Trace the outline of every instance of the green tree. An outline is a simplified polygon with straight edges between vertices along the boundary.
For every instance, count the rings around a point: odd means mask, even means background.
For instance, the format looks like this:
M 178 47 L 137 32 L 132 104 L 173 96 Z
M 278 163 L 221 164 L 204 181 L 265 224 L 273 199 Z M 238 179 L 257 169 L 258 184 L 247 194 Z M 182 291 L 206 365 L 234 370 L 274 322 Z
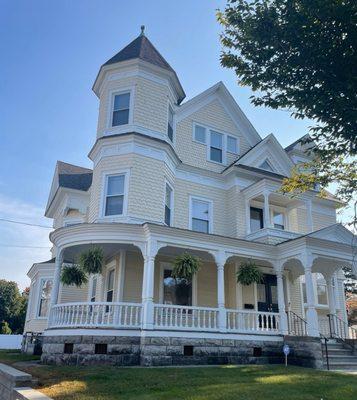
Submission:
M 12 334 L 12 332 L 11 328 L 10 328 L 8 323 L 6 321 L 2 321 L 0 325 L 0 334 L 3 334 L 8 335 Z
M 353 0 L 228 0 L 225 10 L 218 12 L 218 18 L 224 29 L 221 39 L 224 49 L 221 58 L 222 66 L 234 69 L 239 81 L 243 85 L 250 86 L 254 93 L 250 100 L 257 106 L 265 106 L 275 109 L 289 109 L 295 118 L 309 118 L 316 123 L 310 129 L 310 137 L 314 144 L 314 161 L 294 170 L 291 179 L 285 181 L 281 190 L 294 193 L 312 189 L 317 182 L 324 188 L 333 183 L 338 185 L 336 193 L 346 203 L 351 201 L 356 209 L 357 165 L 356 161 L 357 143 L 357 79 L 356 75 L 357 61 L 357 2 Z M 356 224 L 356 211 L 352 222 Z
M 27 296 L 22 296 L 16 283 L 11 281 L 0 280 L 0 321 L 3 321 L 7 323 L 13 333 L 22 333 L 23 331 L 25 319 L 27 303 Z

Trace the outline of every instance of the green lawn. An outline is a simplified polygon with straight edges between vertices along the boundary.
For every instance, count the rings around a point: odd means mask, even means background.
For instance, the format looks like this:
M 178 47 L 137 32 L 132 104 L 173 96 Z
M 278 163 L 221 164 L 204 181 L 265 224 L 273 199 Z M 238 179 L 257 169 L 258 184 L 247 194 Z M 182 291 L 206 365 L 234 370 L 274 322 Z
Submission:
M 202 400 L 300 400 L 348 400 L 357 399 L 357 376 L 311 370 L 296 367 L 272 366 L 244 366 L 240 367 L 228 366 L 217 367 L 153 368 L 80 367 L 65 367 L 34 366 L 22 368 L 39 378 L 39 390 L 56 400 L 106 400 L 110 399 L 127 400 L 165 400 L 169 399 Z M 3 355 L 0 352 L 0 363 Z

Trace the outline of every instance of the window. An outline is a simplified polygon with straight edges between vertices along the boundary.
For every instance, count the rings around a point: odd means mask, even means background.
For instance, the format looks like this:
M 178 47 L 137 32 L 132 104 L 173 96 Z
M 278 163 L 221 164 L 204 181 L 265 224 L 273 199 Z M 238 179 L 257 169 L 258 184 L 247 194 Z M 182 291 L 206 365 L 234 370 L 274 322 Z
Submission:
M 169 106 L 168 115 L 168 126 L 167 133 L 169 138 L 173 143 L 173 125 L 174 127 L 173 120 L 174 116 L 173 111 L 171 107 L 172 106 Z
M 50 305 L 50 297 L 52 289 L 53 283 L 52 279 L 43 279 L 42 281 L 41 279 L 40 294 L 40 299 L 38 312 L 38 316 L 41 317 L 47 317 Z
M 238 152 L 237 138 L 231 136 L 227 136 L 227 151 L 231 153 L 237 154 Z
M 92 282 L 91 292 L 91 296 L 90 300 L 91 302 L 95 302 L 96 298 L 97 281 L 97 277 L 93 277 Z
M 64 354 L 73 354 L 74 344 L 75 343 L 65 343 L 64 346 Z
M 111 302 L 113 301 L 114 287 L 114 276 L 115 270 L 113 269 L 111 269 L 108 274 L 107 279 L 107 293 L 106 300 L 107 302 Z
M 169 304 L 187 306 L 192 306 L 192 283 L 187 281 L 186 279 L 176 278 L 176 279 L 172 277 L 172 269 L 164 269 L 163 280 L 163 300 L 164 304 Z
M 173 191 L 171 187 L 166 183 L 165 192 L 165 214 L 164 216 L 165 220 L 165 224 L 169 226 L 171 225 L 172 213 L 172 199 Z
M 317 299 L 317 303 L 321 305 L 326 305 L 328 304 L 327 295 L 327 289 L 326 282 L 322 274 L 318 273 L 316 273 L 316 283 Z
M 211 229 L 210 224 L 210 203 L 206 201 L 197 199 L 192 199 L 191 208 L 192 206 L 191 215 L 191 230 L 204 233 L 209 233 Z
M 210 131 L 210 160 L 219 163 L 223 163 L 223 135 L 219 133 L 214 131 Z
M 283 230 L 285 229 L 284 224 L 284 216 L 282 213 L 273 211 L 273 220 L 274 228 Z
M 195 125 L 194 130 L 194 140 L 200 143 L 205 144 L 206 142 L 206 130 L 204 127 L 197 125 Z
M 130 97 L 130 93 L 124 93 L 122 94 L 118 94 L 114 96 L 113 112 L 112 119 L 112 127 L 121 125 L 128 124 L 129 120 L 129 111 Z
M 273 172 L 273 169 L 271 165 L 268 161 L 269 160 L 265 160 L 262 164 L 260 164 L 259 168 L 272 172 Z
M 105 216 L 118 215 L 123 214 L 124 192 L 125 175 L 124 174 L 120 175 L 113 175 L 107 176 L 106 186 L 105 209 Z
M 252 207 L 250 207 L 250 222 L 251 232 L 253 232 L 259 230 L 263 228 L 263 210 L 258 208 Z

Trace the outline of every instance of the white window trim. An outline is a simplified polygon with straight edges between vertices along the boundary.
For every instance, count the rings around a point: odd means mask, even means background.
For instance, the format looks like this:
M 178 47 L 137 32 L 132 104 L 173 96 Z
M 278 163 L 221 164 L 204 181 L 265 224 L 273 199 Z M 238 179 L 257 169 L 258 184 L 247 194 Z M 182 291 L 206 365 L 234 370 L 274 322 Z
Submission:
M 130 170 L 124 170 L 102 171 L 102 189 L 100 205 L 100 213 L 99 218 L 110 219 L 118 219 L 127 217 L 128 200 L 129 188 Z M 108 177 L 110 176 L 114 176 L 117 175 L 124 175 L 124 193 L 123 206 L 123 210 L 122 214 L 112 215 L 105 215 L 105 211 L 107 187 Z
M 87 296 L 87 301 L 90 302 L 91 302 L 93 286 L 94 282 L 94 279 L 97 279 L 97 284 L 95 296 L 95 302 L 99 301 L 98 300 L 98 296 L 97 296 L 99 280 L 99 274 L 94 274 L 96 275 L 92 275 L 90 281 L 89 288 Z
M 47 277 L 41 277 L 39 280 L 39 287 L 37 293 L 37 304 L 35 318 L 41 320 L 48 319 L 49 314 L 51 306 L 50 304 L 47 316 L 42 316 L 44 317 L 39 316 L 40 306 L 41 298 L 41 294 L 43 281 L 50 280 L 52 280 L 52 285 L 53 283 L 53 277 L 51 276 Z M 52 296 L 52 292 L 51 290 L 51 294 Z M 51 295 L 50 298 L 51 300 Z
M 108 94 L 108 105 L 107 124 L 107 129 L 109 129 L 114 130 L 119 128 L 134 124 L 133 123 L 134 98 L 134 88 L 133 86 L 129 86 L 114 90 L 111 90 Z M 112 125 L 112 120 L 114 108 L 114 101 L 115 95 L 126 94 L 124 93 L 129 93 L 130 95 L 129 106 L 129 110 L 128 123 L 126 124 L 115 126 Z
M 173 137 L 172 142 L 168 135 L 168 133 L 166 130 L 166 134 L 167 140 L 170 144 L 175 146 L 176 144 L 176 116 L 175 112 L 174 107 L 170 101 L 168 101 L 167 112 L 167 122 L 166 127 L 168 127 L 169 117 L 169 109 L 171 108 L 173 115 Z
M 196 200 L 205 202 L 209 203 L 209 220 L 208 218 L 209 224 L 209 230 L 208 234 L 213 233 L 213 200 L 207 198 L 196 196 L 189 195 L 189 229 L 192 230 L 192 225 L 193 205 L 193 201 Z M 201 233 L 203 232 L 198 232 Z
M 273 166 L 269 159 L 267 157 L 259 164 L 258 168 L 269 172 L 276 173 L 276 169 Z M 270 166 L 271 170 L 272 171 L 263 168 L 262 166 L 265 162 Z
M 222 165 L 227 165 L 227 159 L 226 140 L 226 135 L 223 133 L 215 129 L 210 129 L 208 130 L 207 139 L 207 161 L 215 164 Z M 215 161 L 210 159 L 211 139 L 211 131 L 215 132 L 222 135 L 222 162 Z
M 227 134 L 226 137 L 226 145 L 227 153 L 234 155 L 238 155 L 239 153 L 239 138 L 230 134 Z M 228 137 L 232 138 L 236 140 L 237 148 L 237 152 L 233 152 L 228 150 Z
M 109 269 L 108 267 L 105 276 L 105 286 L 104 297 L 103 301 L 106 302 L 107 302 L 108 287 L 109 279 L 109 275 L 111 271 L 114 271 L 113 282 L 113 293 L 112 302 L 115 302 L 116 300 L 115 296 L 116 296 L 117 291 L 116 290 L 116 281 L 117 281 L 116 277 L 116 273 L 117 267 L 116 269 L 116 264 L 115 262 L 114 266 L 110 266 L 111 263 L 109 263 Z
M 173 225 L 174 207 L 174 189 L 167 179 L 165 179 L 164 194 L 164 198 L 163 202 L 164 208 L 164 225 L 168 226 L 167 225 L 165 221 L 165 216 L 166 198 L 166 185 L 170 187 L 171 189 L 170 201 L 171 205 L 170 220 L 170 224 L 171 228 Z
M 163 300 L 164 302 L 163 296 L 164 298 L 164 282 L 163 284 L 164 270 L 167 269 L 172 270 L 173 268 L 173 264 L 166 262 L 160 262 L 160 273 L 159 280 L 160 278 L 159 291 L 159 303 L 164 305 Z M 197 306 L 197 274 L 194 274 L 192 278 L 192 307 Z
M 192 136 L 192 140 L 196 143 L 201 144 L 199 145 L 207 146 L 207 127 L 202 124 L 194 122 L 193 123 Z M 204 143 L 197 140 L 196 140 L 195 136 L 195 132 L 196 126 L 197 126 L 201 127 L 205 129 L 205 141 Z

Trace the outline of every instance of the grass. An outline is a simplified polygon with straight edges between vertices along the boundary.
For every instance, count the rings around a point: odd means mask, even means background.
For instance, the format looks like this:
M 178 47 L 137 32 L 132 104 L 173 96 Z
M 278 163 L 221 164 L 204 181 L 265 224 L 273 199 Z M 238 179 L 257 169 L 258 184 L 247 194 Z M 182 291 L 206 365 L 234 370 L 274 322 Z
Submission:
M 357 376 L 294 367 L 274 366 L 241 366 L 165 368 L 128 368 L 102 367 L 67 367 L 35 366 L 19 368 L 31 373 L 39 379 L 39 390 L 56 400 L 169 400 L 275 400 L 351 400 L 357 398 Z M 0 362 L 3 361 L 4 353 L 0 351 Z
M 22 354 L 20 350 L 0 350 L 0 363 L 4 363 L 10 365 L 15 364 L 13 363 L 24 361 L 24 362 L 29 361 L 38 360 L 41 358 L 38 356 L 23 354 Z

